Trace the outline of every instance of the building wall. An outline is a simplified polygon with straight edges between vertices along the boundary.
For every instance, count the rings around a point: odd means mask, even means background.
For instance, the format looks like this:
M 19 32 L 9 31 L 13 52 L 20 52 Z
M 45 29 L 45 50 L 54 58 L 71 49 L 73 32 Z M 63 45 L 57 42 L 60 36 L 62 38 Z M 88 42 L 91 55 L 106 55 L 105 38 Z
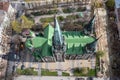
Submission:
M 91 0 L 40 0 L 36 1 L 32 1 L 26 2 L 22 2 L 23 3 L 25 4 L 25 8 L 27 9 L 31 9 L 42 6 L 43 5 L 53 4 L 66 3 L 75 3 L 73 2 L 78 3 L 84 4 L 87 3 L 91 3 Z M 13 4 L 20 5 L 21 2 L 20 2 L 16 1 L 12 1 L 11 3 Z
M 9 17 L 8 16 L 6 12 L 3 13 L 5 13 L 4 16 L 4 17 L 0 25 L 1 31 L 2 31 L 0 35 L 1 35 L 1 38 L 0 45 L 1 43 L 0 48 L 1 53 L 5 53 L 6 52 L 8 47 L 7 44 L 7 40 L 8 36 L 6 34 L 6 28 L 9 27 L 10 23 Z
M 0 32 L 1 30 L 0 35 L 0 54 L 7 53 L 9 49 L 8 42 L 8 40 L 11 40 L 9 39 L 10 37 L 6 34 L 10 31 L 6 30 L 10 27 L 10 19 L 13 18 L 15 11 L 13 7 L 9 4 L 9 6 L 7 10 L 8 11 L 1 9 L 0 12 L 0 16 L 2 17 L 0 21 L 1 21 L 0 24 Z
M 116 23 L 118 27 L 119 35 L 119 40 L 120 38 L 120 0 L 115 0 L 115 9 L 116 19 Z
M 13 17 L 15 14 L 15 9 L 10 5 L 9 4 L 8 12 L 7 13 L 9 17 L 9 18 L 13 18 Z

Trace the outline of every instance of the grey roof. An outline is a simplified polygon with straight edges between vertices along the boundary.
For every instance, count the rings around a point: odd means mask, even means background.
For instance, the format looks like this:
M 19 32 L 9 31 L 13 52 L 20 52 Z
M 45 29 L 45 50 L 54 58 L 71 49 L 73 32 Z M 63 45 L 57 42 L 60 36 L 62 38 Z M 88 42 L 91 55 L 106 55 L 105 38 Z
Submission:
M 5 11 L 1 10 L 0 11 L 0 25 L 3 21 L 5 16 Z
M 115 6 L 116 8 L 120 8 L 120 0 L 115 0 Z

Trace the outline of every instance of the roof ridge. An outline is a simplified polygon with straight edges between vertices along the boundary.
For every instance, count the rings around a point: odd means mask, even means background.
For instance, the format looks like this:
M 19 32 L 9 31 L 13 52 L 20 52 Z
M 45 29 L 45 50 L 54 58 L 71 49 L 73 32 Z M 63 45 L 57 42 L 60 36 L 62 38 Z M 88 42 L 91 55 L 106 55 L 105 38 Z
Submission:
M 53 31 L 49 29 L 53 29 L 53 26 L 49 24 L 45 27 L 44 32 L 44 37 L 48 39 L 49 39 L 50 34 L 51 34 L 53 33 L 49 31 Z M 46 35 L 45 36 L 45 34 L 46 34 Z

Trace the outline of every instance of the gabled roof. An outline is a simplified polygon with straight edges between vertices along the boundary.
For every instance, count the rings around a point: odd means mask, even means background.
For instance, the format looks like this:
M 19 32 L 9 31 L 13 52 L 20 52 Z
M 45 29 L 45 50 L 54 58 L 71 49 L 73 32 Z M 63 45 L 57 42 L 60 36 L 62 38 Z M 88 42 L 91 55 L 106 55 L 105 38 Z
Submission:
M 86 44 L 91 43 L 95 41 L 95 38 L 88 36 L 87 36 L 81 32 L 77 31 L 65 31 L 66 32 L 63 32 L 64 37 L 65 35 L 65 41 L 67 45 L 67 49 L 66 54 L 83 54 L 84 53 L 84 49 Z
M 37 58 L 44 57 L 48 56 L 52 56 L 52 48 L 51 50 L 52 46 L 51 48 L 52 44 L 52 38 L 54 31 L 53 27 L 49 24 L 48 24 L 44 30 L 44 36 L 37 36 L 30 39 L 27 39 L 26 43 L 26 47 L 31 48 L 29 47 L 33 47 L 35 50 L 33 53 L 33 55 Z M 41 49 L 39 51 L 36 49 Z M 38 56 L 39 54 L 39 57 Z
M 42 37 L 36 37 L 32 39 L 32 43 L 34 47 L 34 48 L 38 48 L 42 47 L 45 43 L 46 41 L 47 43 L 47 39 Z
M 54 31 L 54 29 L 49 23 L 44 30 L 44 36 L 45 38 L 50 39 L 52 38 Z
M 28 39 L 26 42 L 26 47 L 28 47 L 32 45 L 34 46 L 32 47 L 36 50 L 33 52 L 33 55 L 37 58 L 45 57 L 49 56 L 53 56 L 52 51 L 52 37 L 54 33 L 54 29 L 49 23 L 44 30 L 44 36 L 38 36 L 31 38 L 33 39 Z M 85 48 L 86 44 L 87 44 L 91 43 L 95 41 L 95 38 L 90 36 L 85 35 L 83 32 L 77 31 L 64 31 L 63 33 L 62 31 L 62 36 L 66 37 L 65 38 L 65 41 L 67 45 L 66 44 L 66 49 L 67 49 L 65 54 L 70 55 L 76 55 L 76 54 L 80 55 L 85 53 Z
M 52 49 L 51 45 L 50 45 L 46 42 L 42 48 L 41 54 L 42 52 L 41 56 L 44 57 L 49 56 L 53 56 L 52 53 Z

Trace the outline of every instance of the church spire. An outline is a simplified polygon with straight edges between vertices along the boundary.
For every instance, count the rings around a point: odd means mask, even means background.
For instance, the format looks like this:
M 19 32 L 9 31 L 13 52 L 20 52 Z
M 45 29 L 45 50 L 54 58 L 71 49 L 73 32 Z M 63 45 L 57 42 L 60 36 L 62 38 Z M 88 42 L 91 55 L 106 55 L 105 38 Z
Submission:
M 95 52 L 96 50 L 96 46 L 98 41 L 101 37 L 102 35 L 96 39 L 95 38 L 95 42 L 94 40 L 93 42 L 86 45 L 86 51 L 89 52 Z
M 95 20 L 95 14 L 86 26 L 85 24 L 85 30 L 87 33 L 88 34 L 93 32 L 93 28 Z
M 60 62 L 63 61 L 64 61 L 64 56 L 66 49 L 65 41 L 63 36 L 62 35 L 58 21 L 56 16 L 55 15 L 54 24 L 54 34 L 52 40 L 52 50 L 54 57 L 55 55 L 55 60 Z
M 63 42 L 63 39 L 62 34 L 60 29 L 60 25 L 59 24 L 56 16 L 55 15 L 54 24 L 54 28 L 55 26 L 54 33 L 54 45 L 59 46 L 57 45 L 62 46 Z

